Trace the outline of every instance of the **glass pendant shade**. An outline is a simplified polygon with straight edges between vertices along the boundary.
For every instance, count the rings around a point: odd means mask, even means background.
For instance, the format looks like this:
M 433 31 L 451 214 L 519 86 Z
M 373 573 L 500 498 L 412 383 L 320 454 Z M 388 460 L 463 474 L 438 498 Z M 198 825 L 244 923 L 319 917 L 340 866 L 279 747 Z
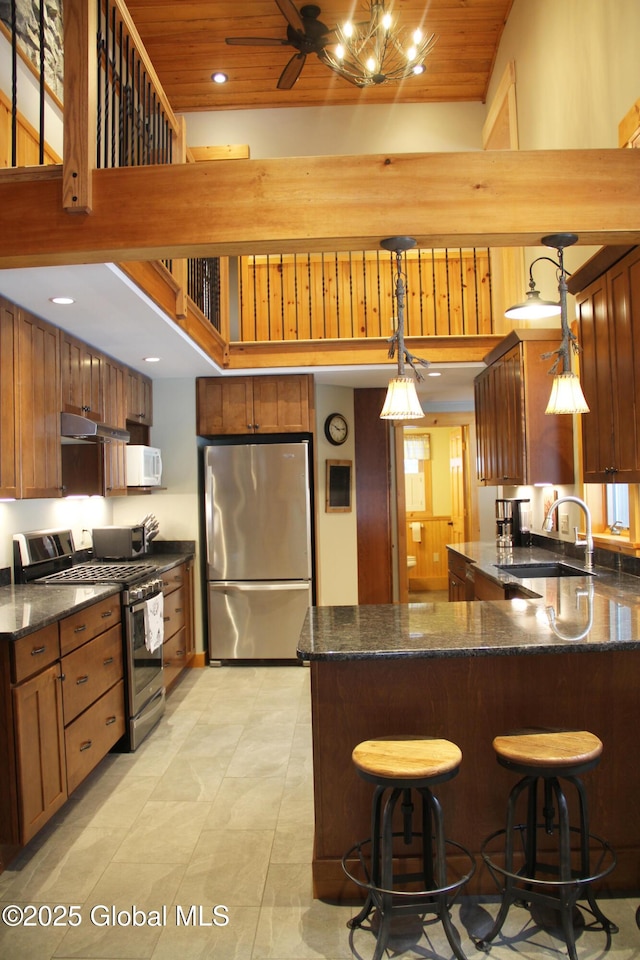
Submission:
M 526 299 L 524 303 L 514 305 L 505 311 L 505 317 L 514 320 L 538 320 L 561 315 L 561 307 L 560 303 L 541 299 L 539 292 L 535 289 L 527 292 Z
M 396 420 L 419 419 L 425 417 L 417 394 L 414 380 L 409 377 L 396 377 L 389 382 L 384 405 L 380 415 L 380 419 Z
M 554 376 L 551 394 L 545 413 L 550 414 L 558 414 L 589 413 L 589 408 L 584 397 L 578 376 L 571 372 L 565 372 Z

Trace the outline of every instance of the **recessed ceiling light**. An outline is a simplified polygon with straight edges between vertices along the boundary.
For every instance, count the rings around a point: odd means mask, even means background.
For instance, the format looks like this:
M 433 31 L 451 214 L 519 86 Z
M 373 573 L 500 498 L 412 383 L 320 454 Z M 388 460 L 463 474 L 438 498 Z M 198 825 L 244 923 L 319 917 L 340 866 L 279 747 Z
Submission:
M 441 372 L 437 371 L 432 371 L 428 373 L 428 376 L 433 377 L 437 377 L 441 376 Z
M 76 301 L 72 298 L 63 296 L 53 297 L 49 298 L 52 303 L 59 305 L 69 305 L 74 303 Z
M 216 71 L 211 76 L 211 78 L 215 84 L 225 84 L 228 80 L 228 75 L 220 71 Z
M 145 362 L 152 363 L 158 362 L 160 361 L 160 357 L 150 356 L 149 357 L 145 357 L 143 358 Z

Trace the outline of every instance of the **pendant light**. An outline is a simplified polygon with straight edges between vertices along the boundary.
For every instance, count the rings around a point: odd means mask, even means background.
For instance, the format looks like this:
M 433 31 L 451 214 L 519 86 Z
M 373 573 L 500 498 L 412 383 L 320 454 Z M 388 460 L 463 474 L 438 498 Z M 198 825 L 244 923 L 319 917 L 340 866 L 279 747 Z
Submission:
M 397 376 L 390 380 L 384 405 L 380 415 L 381 419 L 396 420 L 419 419 L 425 416 L 418 398 L 414 380 L 405 374 L 405 361 L 413 370 L 418 381 L 424 379 L 414 364 L 429 365 L 428 361 L 415 357 L 406 350 L 404 342 L 405 298 L 405 279 L 402 270 L 402 254 L 416 245 L 415 238 L 401 236 L 386 239 L 380 242 L 383 249 L 396 253 L 396 277 L 394 294 L 397 306 L 397 322 L 396 331 L 390 339 L 389 357 L 393 358 L 397 349 Z

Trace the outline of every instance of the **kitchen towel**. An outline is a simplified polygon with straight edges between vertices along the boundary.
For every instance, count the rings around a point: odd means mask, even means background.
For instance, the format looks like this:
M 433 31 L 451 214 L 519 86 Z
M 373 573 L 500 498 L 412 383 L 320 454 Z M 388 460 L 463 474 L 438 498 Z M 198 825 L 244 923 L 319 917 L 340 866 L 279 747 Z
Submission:
M 422 539 L 421 530 L 422 532 L 422 524 L 419 522 L 412 522 L 411 527 L 412 541 L 415 543 L 420 543 Z
M 144 612 L 145 645 L 148 651 L 152 653 L 163 644 L 164 637 L 163 594 L 161 593 L 145 601 Z

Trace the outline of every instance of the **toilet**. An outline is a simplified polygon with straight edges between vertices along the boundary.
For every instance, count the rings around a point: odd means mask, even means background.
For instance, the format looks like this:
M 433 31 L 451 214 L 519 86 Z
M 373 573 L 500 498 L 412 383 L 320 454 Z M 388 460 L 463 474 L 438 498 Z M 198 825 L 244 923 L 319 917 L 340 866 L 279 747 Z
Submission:
M 407 568 L 410 570 L 416 566 L 417 564 L 417 560 L 415 556 L 407 556 Z

